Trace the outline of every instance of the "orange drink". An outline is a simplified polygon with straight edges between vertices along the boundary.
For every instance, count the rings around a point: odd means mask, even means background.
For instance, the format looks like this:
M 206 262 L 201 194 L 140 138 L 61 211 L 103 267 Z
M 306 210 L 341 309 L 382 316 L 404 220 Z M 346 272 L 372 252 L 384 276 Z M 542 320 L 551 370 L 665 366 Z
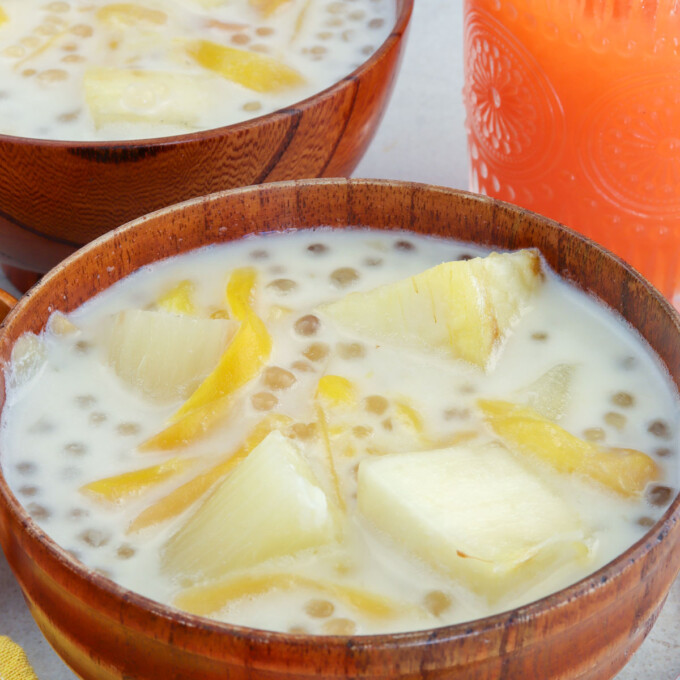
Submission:
M 472 189 L 532 209 L 573 227 L 619 254 L 653 282 L 665 294 L 680 304 L 680 4 L 674 0 L 465 0 L 465 97 Z

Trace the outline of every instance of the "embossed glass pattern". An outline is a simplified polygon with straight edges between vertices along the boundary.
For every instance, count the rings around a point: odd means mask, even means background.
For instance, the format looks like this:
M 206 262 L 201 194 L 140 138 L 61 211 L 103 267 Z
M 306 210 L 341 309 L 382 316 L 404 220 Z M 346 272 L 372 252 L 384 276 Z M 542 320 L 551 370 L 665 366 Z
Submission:
M 470 185 L 473 190 L 507 200 L 559 220 L 604 244 L 635 266 L 678 305 L 680 301 L 680 0 L 465 0 L 465 97 L 470 164 Z

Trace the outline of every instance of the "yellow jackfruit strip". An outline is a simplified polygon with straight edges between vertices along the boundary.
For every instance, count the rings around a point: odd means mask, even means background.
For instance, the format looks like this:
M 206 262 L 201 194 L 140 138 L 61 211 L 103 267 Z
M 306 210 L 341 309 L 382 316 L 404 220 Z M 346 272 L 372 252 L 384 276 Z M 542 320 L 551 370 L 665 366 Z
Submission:
M 91 494 L 101 500 L 112 502 L 119 502 L 126 498 L 139 495 L 150 488 L 167 480 L 179 474 L 193 464 L 196 460 L 184 458 L 174 458 L 163 463 L 146 468 L 125 473 L 93 481 L 81 487 L 80 492 Z
M 323 400 L 329 407 L 348 406 L 356 405 L 357 401 L 357 392 L 355 387 L 351 381 L 341 376 L 333 375 L 326 375 L 321 377 L 318 383 L 316 394 L 318 399 Z
M 269 16 L 275 12 L 280 7 L 291 1 L 289 0 L 250 0 L 249 4 L 265 16 Z
M 305 83 L 304 77 L 296 70 L 279 61 L 267 56 L 223 45 L 205 40 L 197 40 L 186 43 L 186 53 L 202 67 L 244 87 L 261 93 L 274 92 L 298 86 Z
M 304 26 L 307 14 L 311 5 L 312 0 L 308 0 L 300 11 L 297 17 L 294 30 L 289 43 L 293 43 L 299 36 Z
M 187 446 L 207 433 L 212 427 L 225 419 L 234 400 L 230 394 L 202 405 L 187 414 L 138 446 L 138 451 L 145 452 L 163 450 L 171 450 Z
M 621 495 L 630 497 L 639 496 L 649 482 L 659 478 L 660 470 L 651 458 L 642 452 L 630 449 L 609 449 L 576 437 L 530 408 L 499 400 L 479 400 L 477 404 L 491 428 L 512 450 L 548 463 L 558 471 L 564 473 L 576 473 L 605 486 Z
M 185 315 L 190 315 L 195 313 L 196 309 L 193 299 L 195 290 L 195 286 L 190 280 L 183 280 L 174 287 L 159 297 L 155 304 L 161 309 L 171 313 Z
M 362 614 L 375 619 L 386 619 L 417 608 L 365 590 L 327 581 L 314 579 L 296 574 L 273 573 L 257 575 L 244 575 L 211 585 L 194 587 L 181 592 L 176 598 L 174 604 L 180 608 L 198 615 L 210 615 L 222 609 L 234 600 L 261 595 L 273 590 L 289 591 L 299 588 L 308 588 L 334 598 Z
M 328 469 L 331 477 L 336 504 L 343 513 L 346 509 L 346 505 L 342 491 L 340 482 L 331 445 L 329 429 L 327 417 L 322 406 L 317 403 L 316 408 L 316 412 L 323 443 Z
M 177 488 L 141 512 L 133 521 L 128 529 L 128 533 L 135 532 L 175 517 L 180 514 L 207 493 L 212 487 L 224 477 L 257 446 L 261 443 L 268 434 L 274 430 L 288 426 L 292 422 L 289 417 L 272 413 L 257 424 L 239 448 L 207 471 L 198 475 Z
M 258 375 L 268 359 L 272 348 L 272 340 L 264 324 L 254 312 L 249 299 L 255 282 L 255 276 L 249 268 L 234 271 L 227 287 L 227 296 L 233 316 L 242 320 L 242 324 L 224 353 L 215 369 L 171 418 L 171 423 L 177 422 L 193 411 L 233 393 Z
M 96 13 L 96 18 L 100 21 L 112 27 L 124 28 L 141 24 L 161 26 L 167 22 L 167 14 L 161 11 L 141 6 L 135 3 L 114 3 L 101 7 Z

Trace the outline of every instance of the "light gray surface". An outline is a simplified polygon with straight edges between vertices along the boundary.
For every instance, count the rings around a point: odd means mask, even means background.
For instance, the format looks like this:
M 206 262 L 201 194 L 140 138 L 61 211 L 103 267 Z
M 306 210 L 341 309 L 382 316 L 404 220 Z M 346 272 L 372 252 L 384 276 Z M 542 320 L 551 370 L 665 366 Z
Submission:
M 412 180 L 467 189 L 467 164 L 465 147 L 464 116 L 461 98 L 462 82 L 462 0 L 417 0 L 409 42 L 397 88 L 380 130 L 366 156 L 355 172 L 356 176 Z M 74 676 L 55 655 L 34 624 L 3 556 L 0 553 L 0 634 L 9 635 L 25 648 L 41 680 L 74 680 Z M 676 680 L 680 672 L 680 581 L 677 581 L 656 625 L 639 651 L 619 675 L 616 680 Z

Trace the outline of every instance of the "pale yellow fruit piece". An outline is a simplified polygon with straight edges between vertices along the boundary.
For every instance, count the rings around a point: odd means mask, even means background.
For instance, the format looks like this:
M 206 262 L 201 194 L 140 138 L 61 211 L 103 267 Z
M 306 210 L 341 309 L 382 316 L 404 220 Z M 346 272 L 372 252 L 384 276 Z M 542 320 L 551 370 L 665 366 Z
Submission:
M 95 15 L 98 20 L 113 28 L 119 28 L 124 29 L 130 27 L 139 25 L 148 26 L 161 26 L 167 23 L 167 13 L 154 9 L 150 8 L 134 3 L 113 3 L 104 6 L 97 10 Z
M 164 311 L 176 314 L 183 314 L 190 315 L 195 313 L 196 307 L 193 299 L 195 291 L 195 285 L 190 280 L 183 280 L 160 296 L 156 302 L 156 306 Z
M 292 573 L 242 574 L 210 585 L 192 587 L 181 592 L 175 599 L 174 603 L 177 607 L 198 615 L 208 616 L 219 611 L 235 600 L 260 596 L 274 590 L 281 591 L 308 589 L 335 599 L 362 615 L 375 619 L 388 619 L 404 613 L 414 612 L 417 608 L 365 589 L 325 580 L 315 579 Z
M 195 40 L 186 44 L 186 53 L 202 67 L 244 87 L 262 93 L 275 92 L 299 86 L 305 83 L 305 79 L 300 72 L 282 62 L 262 54 L 246 51 L 205 40 Z
M 72 322 L 61 312 L 54 312 L 49 318 L 47 326 L 47 330 L 54 335 L 61 336 L 73 335 L 80 332 L 80 328 Z
M 11 356 L 11 368 L 9 374 L 9 381 L 15 387 L 25 384 L 38 374 L 47 361 L 47 351 L 44 340 L 40 337 L 30 332 L 21 335 L 17 340 L 12 349 Z
M 275 12 L 280 7 L 289 3 L 291 0 L 249 0 L 249 4 L 265 16 L 269 16 Z
M 526 310 L 543 279 L 540 257 L 535 250 L 524 250 L 505 254 L 493 253 L 484 258 L 444 263 L 412 277 L 365 292 L 351 293 L 335 302 L 322 305 L 319 310 L 342 326 L 378 341 L 462 359 L 485 368 L 500 346 L 506 335 Z
M 189 574 L 218 579 L 233 570 L 253 566 L 268 559 L 289 555 L 333 541 L 336 533 L 333 511 L 324 492 L 317 482 L 309 465 L 293 443 L 278 432 L 272 432 L 243 460 L 178 532 L 167 543 L 162 554 L 163 569 L 174 574 Z
M 93 481 L 81 487 L 81 492 L 87 493 L 101 500 L 112 502 L 119 502 L 127 498 L 140 495 L 145 491 L 181 473 L 196 462 L 187 458 L 174 458 L 160 464 Z
M 531 408 L 499 400 L 479 400 L 478 405 L 485 419 L 492 429 L 513 451 L 549 464 L 561 473 L 576 474 L 602 485 L 623 496 L 639 496 L 649 482 L 660 478 L 660 470 L 651 458 L 642 452 L 630 449 L 611 449 L 580 439 L 541 415 Z
M 83 78 L 84 96 L 96 127 L 114 123 L 149 123 L 182 126 L 190 129 L 197 125 L 202 114 L 210 105 L 210 80 L 198 76 L 160 71 L 121 69 L 101 67 L 92 67 L 87 69 Z
M 558 364 L 548 370 L 530 385 L 518 392 L 518 398 L 542 416 L 554 421 L 559 420 L 565 413 L 569 405 L 571 394 L 570 390 L 576 366 L 569 364 Z
M 147 396 L 157 400 L 171 400 L 186 397 L 217 364 L 238 326 L 237 322 L 221 319 L 202 319 L 176 315 L 158 311 L 136 310 L 126 310 L 115 315 L 108 339 L 108 358 L 116 373 L 127 383 Z
M 270 414 L 261 421 L 248 435 L 242 445 L 205 471 L 176 488 L 143 510 L 129 526 L 128 532 L 134 532 L 178 516 L 202 497 L 217 483 L 226 476 L 259 445 L 270 432 L 288 426 L 291 421 L 289 417 L 277 414 Z
M 0 26 L 1 26 L 9 21 L 9 17 L 6 12 L 1 6 L 0 9 Z
M 507 595 L 538 578 L 559 562 L 587 555 L 586 535 L 576 513 L 539 478 L 515 460 L 511 453 L 498 444 L 474 447 L 462 445 L 428 452 L 397 454 L 361 461 L 358 473 L 358 503 L 360 511 L 371 523 L 416 557 L 438 570 L 460 581 L 491 601 Z

